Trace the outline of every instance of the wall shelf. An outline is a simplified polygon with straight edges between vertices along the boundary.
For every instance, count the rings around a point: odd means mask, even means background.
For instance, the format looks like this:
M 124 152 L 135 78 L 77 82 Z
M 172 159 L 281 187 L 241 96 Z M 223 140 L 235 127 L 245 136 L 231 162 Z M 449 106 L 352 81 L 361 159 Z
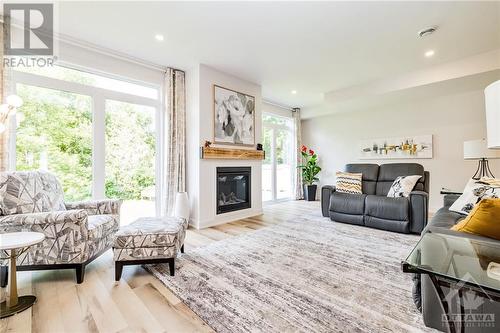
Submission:
M 250 160 L 261 160 L 265 159 L 265 153 L 264 151 L 245 149 L 222 148 L 210 147 L 201 147 L 200 152 L 201 159 L 227 159 Z

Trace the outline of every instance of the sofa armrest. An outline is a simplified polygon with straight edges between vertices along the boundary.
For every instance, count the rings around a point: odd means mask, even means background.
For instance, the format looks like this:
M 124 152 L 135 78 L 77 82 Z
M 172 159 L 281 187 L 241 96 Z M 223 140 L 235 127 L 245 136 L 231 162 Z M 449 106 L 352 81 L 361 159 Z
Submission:
M 87 260 L 88 222 L 88 215 L 85 210 L 68 210 L 66 211 L 58 211 L 37 213 L 21 214 L 14 214 L 0 217 L 0 233 L 31 231 L 43 233 L 46 238 L 40 243 L 32 246 L 17 259 L 18 265 L 56 264 L 65 263 L 79 263 Z M 5 261 L 0 260 L 0 265 L 6 265 Z
M 461 196 L 458 194 L 446 194 L 443 199 L 443 203 L 445 207 L 449 207 Z
M 420 234 L 427 224 L 428 220 L 428 193 L 421 191 L 412 191 L 409 195 L 411 215 L 410 222 L 411 220 L 410 228 L 410 232 Z
M 106 199 L 104 200 L 99 200 L 85 201 L 65 203 L 66 207 L 69 209 L 82 209 L 86 211 L 88 215 L 120 215 L 120 208 L 123 200 L 111 199 Z
M 0 216 L 0 232 L 34 231 L 46 234 L 49 233 L 51 237 L 58 233 L 61 229 L 65 228 L 65 224 L 76 230 L 86 239 L 87 235 L 88 225 L 88 216 L 86 211 L 82 209 L 77 210 L 65 210 L 53 212 L 49 212 L 22 214 L 15 214 L 3 216 Z
M 333 192 L 335 192 L 335 186 L 327 185 L 326 185 L 322 187 L 321 194 L 321 203 L 322 215 L 325 217 L 330 217 L 329 213 L 330 197 Z

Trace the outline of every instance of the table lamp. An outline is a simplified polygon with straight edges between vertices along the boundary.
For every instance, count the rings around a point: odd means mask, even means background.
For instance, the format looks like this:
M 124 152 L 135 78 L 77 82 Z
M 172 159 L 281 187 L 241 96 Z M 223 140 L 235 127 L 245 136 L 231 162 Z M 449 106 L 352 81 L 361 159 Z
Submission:
M 490 170 L 488 160 L 491 159 L 500 159 L 500 150 L 488 149 L 487 143 L 485 139 L 478 140 L 472 140 L 464 142 L 464 160 L 480 160 L 476 171 L 472 178 L 477 180 L 484 176 L 494 178 L 494 176 Z

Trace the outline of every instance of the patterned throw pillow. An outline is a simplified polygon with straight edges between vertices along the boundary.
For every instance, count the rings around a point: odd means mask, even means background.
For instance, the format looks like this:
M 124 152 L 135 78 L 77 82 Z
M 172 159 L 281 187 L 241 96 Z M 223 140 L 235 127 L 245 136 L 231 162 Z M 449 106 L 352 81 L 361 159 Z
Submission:
M 354 173 L 340 172 L 336 172 L 336 190 L 337 192 L 353 194 L 362 194 L 362 173 Z
M 470 179 L 465 188 L 462 195 L 452 204 L 449 210 L 462 214 L 469 214 L 474 207 L 481 199 L 486 198 L 500 198 L 500 186 L 496 185 L 498 183 L 498 179 L 490 178 L 482 178 L 479 180 Z
M 413 189 L 418 181 L 422 177 L 418 175 L 412 175 L 410 176 L 400 176 L 395 179 L 386 197 L 391 197 L 395 198 L 400 197 L 408 197 L 410 193 Z

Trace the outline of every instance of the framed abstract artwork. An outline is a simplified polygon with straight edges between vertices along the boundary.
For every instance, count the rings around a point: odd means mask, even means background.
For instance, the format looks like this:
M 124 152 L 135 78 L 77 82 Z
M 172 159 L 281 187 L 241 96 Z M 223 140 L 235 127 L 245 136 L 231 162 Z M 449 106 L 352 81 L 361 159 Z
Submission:
M 360 159 L 431 159 L 433 156 L 433 139 L 432 135 L 421 135 L 419 136 L 409 136 L 389 138 L 370 139 L 361 141 L 359 149 Z
M 216 85 L 213 86 L 214 105 L 214 143 L 221 144 L 247 145 L 251 146 L 255 145 L 255 97 L 250 95 Z

